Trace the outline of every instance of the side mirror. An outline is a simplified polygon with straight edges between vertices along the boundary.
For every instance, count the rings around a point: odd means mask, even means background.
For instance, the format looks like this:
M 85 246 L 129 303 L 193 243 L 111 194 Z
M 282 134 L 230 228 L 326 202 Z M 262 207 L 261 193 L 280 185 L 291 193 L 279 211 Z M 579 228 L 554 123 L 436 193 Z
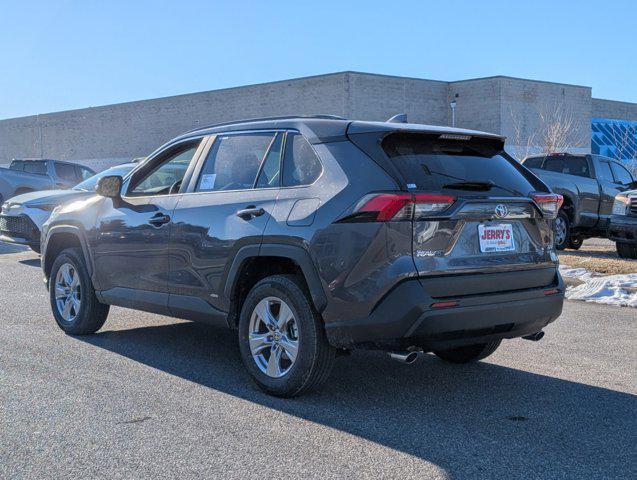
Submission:
M 123 180 L 121 176 L 114 175 L 112 176 L 105 176 L 99 179 L 97 183 L 96 189 L 96 193 L 104 197 L 114 199 L 118 199 L 121 195 L 121 191 Z

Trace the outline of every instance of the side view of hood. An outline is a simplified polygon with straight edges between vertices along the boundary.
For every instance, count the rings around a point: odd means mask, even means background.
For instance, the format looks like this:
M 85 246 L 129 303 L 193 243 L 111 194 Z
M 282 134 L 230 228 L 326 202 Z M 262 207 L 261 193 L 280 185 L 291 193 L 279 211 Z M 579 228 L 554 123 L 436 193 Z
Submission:
M 93 193 L 79 190 L 45 190 L 26 193 L 13 197 L 6 201 L 7 206 L 20 205 L 35 205 L 50 204 L 59 205 L 69 200 Z

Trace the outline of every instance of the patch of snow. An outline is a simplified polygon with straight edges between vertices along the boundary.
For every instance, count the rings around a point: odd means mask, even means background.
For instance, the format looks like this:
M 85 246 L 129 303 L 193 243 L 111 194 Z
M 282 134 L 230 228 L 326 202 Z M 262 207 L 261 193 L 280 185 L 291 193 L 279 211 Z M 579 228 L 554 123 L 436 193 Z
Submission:
M 604 276 L 588 270 L 584 268 L 571 268 L 565 265 L 560 265 L 560 272 L 568 285 L 566 292 L 566 298 L 572 300 L 578 300 L 620 306 L 637 307 L 637 273 Z

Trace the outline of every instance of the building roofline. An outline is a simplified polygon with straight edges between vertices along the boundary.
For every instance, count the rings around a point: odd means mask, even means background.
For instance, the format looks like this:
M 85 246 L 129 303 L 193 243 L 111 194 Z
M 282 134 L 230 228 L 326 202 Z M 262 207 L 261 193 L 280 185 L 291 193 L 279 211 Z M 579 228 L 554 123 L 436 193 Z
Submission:
M 61 110 L 15 117 L 0 119 L 0 122 L 11 120 L 25 119 L 57 114 L 64 113 L 78 113 L 84 111 L 94 110 L 124 105 L 132 105 L 151 101 L 175 99 L 188 96 L 219 92 L 278 84 L 293 81 L 312 79 L 316 78 L 342 75 L 348 73 L 359 73 L 342 71 L 337 72 L 298 77 L 272 81 L 220 88 L 216 89 L 191 92 L 179 94 L 148 98 L 137 100 L 125 101 L 100 105 L 94 106 L 83 107 L 65 110 Z
M 516 77 L 503 75 L 499 75 L 450 81 L 446 80 L 436 80 L 417 77 L 381 74 L 357 71 L 353 70 L 344 70 L 335 72 L 313 75 L 296 77 L 273 81 L 226 87 L 217 89 L 198 91 L 172 95 L 112 103 L 101 105 L 62 110 L 8 118 L 0 119 L 0 122 L 15 120 L 22 120 L 35 119 L 42 116 L 54 115 L 64 113 L 79 113 L 102 109 L 107 109 L 115 106 L 134 105 L 152 101 L 166 101 L 194 95 L 199 95 L 249 88 L 274 85 L 289 82 L 346 75 L 357 75 L 408 80 L 417 80 L 431 82 L 441 83 L 449 85 L 456 83 L 460 83 L 494 79 L 507 79 L 557 85 L 585 88 L 592 90 L 589 86 Z M 630 102 L 623 102 L 620 100 L 607 100 L 610 101 L 635 105 Z
M 607 102 L 611 102 L 616 103 L 629 105 L 637 107 L 637 102 L 631 102 L 618 100 L 608 99 L 603 98 L 591 97 L 592 100 L 597 100 Z
M 493 75 L 495 76 L 490 76 L 467 79 L 448 82 L 451 83 L 460 83 L 476 81 L 495 79 L 508 79 L 513 80 L 533 82 L 547 84 L 568 86 L 582 88 L 592 89 L 592 87 L 583 85 L 560 82 L 556 82 L 543 80 L 539 80 L 526 78 L 503 75 Z
M 441 83 L 447 84 L 452 83 L 446 80 L 438 80 L 426 78 L 419 77 L 405 76 L 373 73 L 359 71 L 349 70 L 344 71 L 336 72 L 334 74 L 351 74 L 377 77 L 398 79 L 409 80 L 416 80 L 423 81 Z

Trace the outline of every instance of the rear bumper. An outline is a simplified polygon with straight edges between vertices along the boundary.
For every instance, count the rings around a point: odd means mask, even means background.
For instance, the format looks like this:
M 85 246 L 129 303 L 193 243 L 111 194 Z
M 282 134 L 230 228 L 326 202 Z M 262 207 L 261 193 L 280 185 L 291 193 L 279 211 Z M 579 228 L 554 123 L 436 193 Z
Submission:
M 637 244 L 637 217 L 631 216 L 613 215 L 608 229 L 608 238 L 616 242 L 619 242 L 633 244 Z
M 565 287 L 559 273 L 556 269 L 552 283 L 538 288 L 512 290 L 504 292 L 440 297 L 432 296 L 425 281 L 414 279 L 402 282 L 380 301 L 369 317 L 355 320 L 327 324 L 326 329 L 329 341 L 337 347 L 349 347 L 357 345 L 364 345 L 374 348 L 386 348 L 418 346 L 426 350 L 433 350 L 486 342 L 493 339 L 514 338 L 537 332 L 560 316 L 562 310 Z M 432 303 L 455 301 L 457 306 L 446 308 L 433 308 Z M 446 278 L 449 285 L 454 283 L 454 278 Z M 549 290 L 557 290 L 552 294 L 545 294 Z

